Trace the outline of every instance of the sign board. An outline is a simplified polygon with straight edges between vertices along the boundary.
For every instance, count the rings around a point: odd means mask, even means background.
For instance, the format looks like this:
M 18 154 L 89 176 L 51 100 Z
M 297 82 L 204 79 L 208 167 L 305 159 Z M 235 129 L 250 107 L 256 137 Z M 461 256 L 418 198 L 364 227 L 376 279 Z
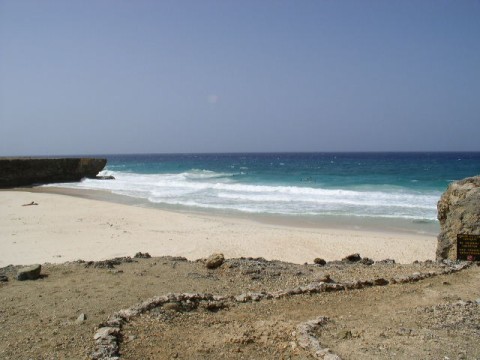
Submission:
M 459 260 L 476 261 L 480 261 L 480 235 L 464 234 L 457 234 L 457 259 Z

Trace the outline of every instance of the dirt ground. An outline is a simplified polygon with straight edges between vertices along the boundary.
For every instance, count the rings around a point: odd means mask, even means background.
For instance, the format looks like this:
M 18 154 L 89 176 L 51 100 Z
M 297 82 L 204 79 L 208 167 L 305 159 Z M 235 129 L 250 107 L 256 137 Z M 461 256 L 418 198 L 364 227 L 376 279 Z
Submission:
M 122 359 L 312 359 L 316 355 L 298 345 L 298 325 L 321 316 L 329 317 L 325 324 L 315 329 L 313 336 L 324 347 L 344 359 L 480 359 L 480 267 L 475 265 L 458 273 L 431 277 L 417 282 L 307 295 L 298 295 L 247 303 L 230 302 L 214 310 L 203 307 L 188 309 L 172 306 L 159 307 L 133 318 L 123 326 L 119 354 Z M 0 359 L 89 359 L 95 345 L 93 337 L 98 326 L 113 313 L 155 296 L 171 293 L 195 292 L 229 296 L 248 292 L 275 291 L 325 280 L 327 275 L 336 282 L 394 277 L 441 270 L 445 265 L 432 262 L 403 265 L 381 262 L 370 265 L 361 263 L 331 262 L 324 266 L 269 262 L 262 259 L 228 259 L 218 269 L 207 269 L 203 261 L 191 262 L 181 258 L 165 257 L 159 258 L 123 260 L 117 264 L 76 262 L 58 265 L 42 264 L 42 278 L 32 281 L 15 281 L 16 266 L 0 269 L 0 275 L 8 276 L 8 282 L 0 282 Z M 76 320 L 80 314 L 85 314 L 85 321 Z

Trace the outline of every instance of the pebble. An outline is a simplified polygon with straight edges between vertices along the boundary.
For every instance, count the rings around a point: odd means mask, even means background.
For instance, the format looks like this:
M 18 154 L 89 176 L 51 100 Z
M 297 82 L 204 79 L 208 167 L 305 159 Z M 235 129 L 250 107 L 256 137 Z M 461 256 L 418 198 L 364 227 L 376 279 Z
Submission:
M 77 318 L 75 321 L 75 323 L 80 324 L 84 322 L 87 318 L 85 314 L 83 313 L 81 313 Z
M 384 286 L 389 284 L 389 281 L 383 278 L 378 278 L 374 280 L 374 284 L 378 286 Z
M 349 330 L 343 330 L 345 331 L 340 331 L 337 335 L 338 338 L 341 339 L 351 339 L 352 337 L 352 332 Z
M 181 306 L 180 303 L 176 302 L 171 302 L 164 304 L 163 307 L 166 310 L 175 311 L 179 311 L 181 310 Z

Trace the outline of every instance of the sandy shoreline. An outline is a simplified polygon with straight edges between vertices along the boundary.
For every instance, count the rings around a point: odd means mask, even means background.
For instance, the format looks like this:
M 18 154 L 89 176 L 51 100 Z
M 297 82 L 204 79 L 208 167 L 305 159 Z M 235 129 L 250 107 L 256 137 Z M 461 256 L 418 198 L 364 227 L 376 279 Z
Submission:
M 375 260 L 390 258 L 402 263 L 409 263 L 415 260 L 433 259 L 435 255 L 436 239 L 434 235 L 425 235 L 412 233 L 356 230 L 349 229 L 285 226 L 247 219 L 191 213 L 180 213 L 113 202 L 89 199 L 58 194 L 9 190 L 0 192 L 0 268 L 9 264 L 58 263 L 80 259 L 89 260 L 98 260 L 121 256 L 131 256 L 139 251 L 148 252 L 154 256 L 172 255 L 185 257 L 192 260 L 208 256 L 214 252 L 222 252 L 227 257 L 263 257 L 269 260 L 275 259 L 297 263 L 312 262 L 316 256 L 329 260 L 335 260 L 355 252 Z M 39 204 L 34 206 L 21 206 L 33 201 Z

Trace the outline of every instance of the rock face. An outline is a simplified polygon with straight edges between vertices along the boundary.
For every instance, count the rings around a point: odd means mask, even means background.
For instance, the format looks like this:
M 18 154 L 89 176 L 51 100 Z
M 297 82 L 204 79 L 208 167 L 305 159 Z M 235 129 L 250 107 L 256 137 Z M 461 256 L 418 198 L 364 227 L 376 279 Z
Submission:
M 78 181 L 85 177 L 90 178 L 95 178 L 98 173 L 105 167 L 107 160 L 98 158 L 0 158 L 0 188 L 24 186 L 35 184 Z
M 441 198 L 437 205 L 438 213 L 438 218 L 441 227 L 441 231 L 437 239 L 437 245 L 436 256 L 437 260 L 446 259 L 456 260 L 457 247 L 456 246 L 457 234 L 480 234 L 480 176 L 475 176 L 451 183 Z

